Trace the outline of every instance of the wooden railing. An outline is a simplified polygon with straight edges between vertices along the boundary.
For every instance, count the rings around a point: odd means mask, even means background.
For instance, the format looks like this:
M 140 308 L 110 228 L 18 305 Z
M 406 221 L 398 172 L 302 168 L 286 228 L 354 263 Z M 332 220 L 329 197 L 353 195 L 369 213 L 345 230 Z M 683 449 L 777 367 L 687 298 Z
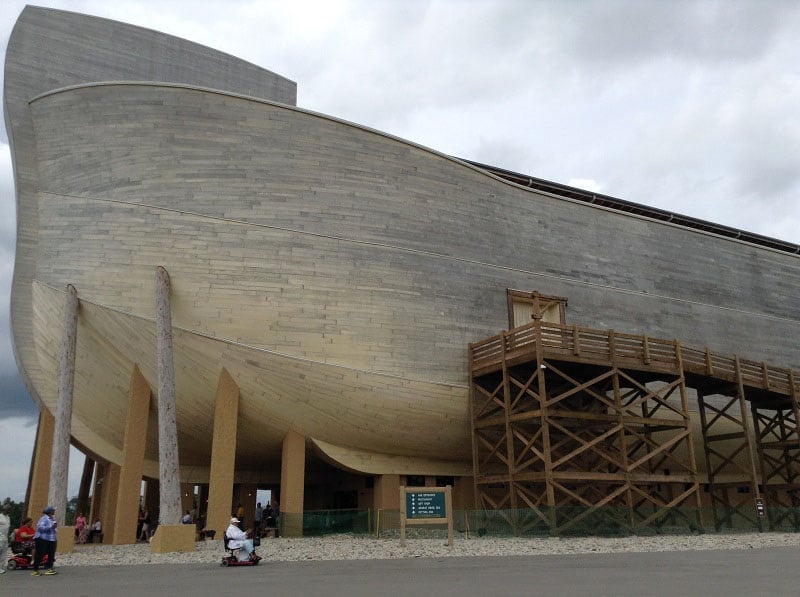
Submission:
M 706 348 L 683 347 L 679 341 L 619 333 L 613 330 L 601 330 L 535 321 L 469 345 L 472 371 L 478 373 L 500 367 L 504 359 L 508 362 L 535 359 L 537 344 L 541 344 L 542 353 L 545 357 L 574 361 L 616 365 L 622 367 L 641 368 L 674 372 L 682 371 L 737 383 L 737 366 L 744 385 L 792 396 L 793 376 L 800 379 L 800 375 L 786 368 L 772 367 L 764 363 L 715 354 Z

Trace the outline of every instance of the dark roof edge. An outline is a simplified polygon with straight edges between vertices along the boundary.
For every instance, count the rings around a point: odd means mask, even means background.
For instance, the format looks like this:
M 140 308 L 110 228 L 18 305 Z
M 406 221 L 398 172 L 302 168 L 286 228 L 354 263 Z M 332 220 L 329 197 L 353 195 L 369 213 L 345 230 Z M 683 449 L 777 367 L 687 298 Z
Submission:
M 684 215 L 636 203 L 542 179 L 469 160 L 457 158 L 462 161 L 489 172 L 499 177 L 519 185 L 623 212 L 635 214 L 685 227 L 690 229 L 699 230 L 788 253 L 800 255 L 800 245 Z

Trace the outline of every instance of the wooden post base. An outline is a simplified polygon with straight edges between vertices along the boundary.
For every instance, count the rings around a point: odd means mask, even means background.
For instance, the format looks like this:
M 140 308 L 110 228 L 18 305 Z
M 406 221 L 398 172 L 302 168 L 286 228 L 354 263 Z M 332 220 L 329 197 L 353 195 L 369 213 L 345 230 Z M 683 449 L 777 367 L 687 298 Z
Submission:
M 186 552 L 195 551 L 196 548 L 195 539 L 196 530 L 194 525 L 159 525 L 156 530 L 151 541 L 151 553 Z
M 70 553 L 73 551 L 75 543 L 75 526 L 59 526 L 57 530 L 57 540 L 56 553 L 62 554 L 65 553 Z

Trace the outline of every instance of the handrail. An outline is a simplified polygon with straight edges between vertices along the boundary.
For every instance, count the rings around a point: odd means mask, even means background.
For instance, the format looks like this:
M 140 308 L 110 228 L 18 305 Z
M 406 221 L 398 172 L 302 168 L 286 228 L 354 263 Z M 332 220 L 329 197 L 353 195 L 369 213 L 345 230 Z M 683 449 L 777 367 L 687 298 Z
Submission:
M 736 356 L 716 355 L 708 347 L 699 348 L 682 345 L 675 340 L 668 340 L 642 335 L 627 334 L 612 330 L 602 330 L 537 320 L 469 345 L 470 357 L 473 371 L 500 365 L 505 356 L 505 360 L 535 356 L 537 337 L 540 333 L 543 352 L 550 357 L 561 357 L 565 360 L 596 361 L 611 363 L 621 367 L 634 366 L 674 372 L 682 367 L 683 371 L 730 381 L 736 381 Z M 787 368 L 770 366 L 764 362 L 739 359 L 739 372 L 743 384 L 781 394 L 792 396 L 792 377 L 800 374 Z

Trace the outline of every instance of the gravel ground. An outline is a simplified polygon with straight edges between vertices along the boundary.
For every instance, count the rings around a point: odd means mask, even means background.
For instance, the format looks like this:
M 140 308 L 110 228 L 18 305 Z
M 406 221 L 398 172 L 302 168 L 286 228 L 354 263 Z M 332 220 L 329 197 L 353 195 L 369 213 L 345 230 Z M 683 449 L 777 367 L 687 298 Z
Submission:
M 409 539 L 405 547 L 401 547 L 399 539 L 378 539 L 343 534 L 318 538 L 292 538 L 264 539 L 256 551 L 267 561 L 349 560 L 362 559 L 395 559 L 399 558 L 568 554 L 614 552 L 642 552 L 706 550 L 755 549 L 771 547 L 800 547 L 800 533 L 752 533 L 748 534 L 718 534 L 608 538 L 597 537 L 581 538 L 469 538 L 457 537 L 452 548 L 447 545 L 446 539 Z M 151 554 L 149 543 L 117 546 L 95 544 L 77 546 L 71 554 L 58 554 L 55 566 L 126 565 L 171 563 L 219 563 L 224 552 L 221 540 L 197 542 L 196 551 L 187 553 Z

